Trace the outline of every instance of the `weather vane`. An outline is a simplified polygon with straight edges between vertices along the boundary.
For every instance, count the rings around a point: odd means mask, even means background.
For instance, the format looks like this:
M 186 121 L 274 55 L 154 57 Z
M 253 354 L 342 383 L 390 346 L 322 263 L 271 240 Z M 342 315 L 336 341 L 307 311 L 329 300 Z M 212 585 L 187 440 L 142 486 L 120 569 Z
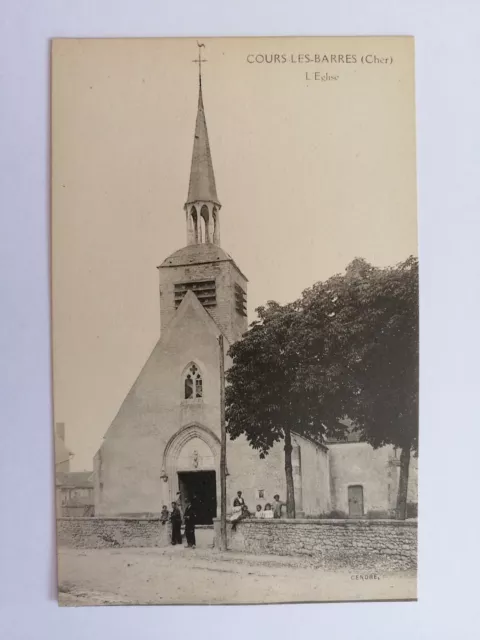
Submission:
M 207 62 L 206 58 L 202 58 L 201 51 L 201 49 L 205 47 L 204 43 L 199 43 L 197 40 L 198 52 L 198 58 L 193 61 L 194 62 L 198 64 L 199 70 L 199 82 L 201 85 L 201 66 L 202 62 Z

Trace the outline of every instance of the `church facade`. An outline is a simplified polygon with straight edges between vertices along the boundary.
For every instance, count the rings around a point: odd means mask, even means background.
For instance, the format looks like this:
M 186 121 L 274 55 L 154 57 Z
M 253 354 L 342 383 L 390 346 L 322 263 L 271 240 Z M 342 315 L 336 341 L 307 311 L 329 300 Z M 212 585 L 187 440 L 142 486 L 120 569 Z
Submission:
M 182 499 L 195 498 L 199 524 L 210 524 L 220 511 L 220 395 L 219 336 L 224 335 L 225 351 L 247 331 L 247 279 L 235 262 L 222 248 L 220 242 L 220 203 L 217 194 L 200 78 L 198 104 L 188 196 L 184 207 L 187 245 L 166 258 L 159 267 L 160 319 L 160 338 L 113 420 L 94 459 L 95 515 L 100 516 L 142 516 L 159 513 L 163 505 L 170 505 L 180 492 Z M 294 439 L 293 467 L 297 513 L 312 516 L 338 511 L 356 518 L 373 511 L 386 511 L 395 507 L 399 468 L 394 450 L 388 446 L 375 451 L 365 443 L 353 442 L 318 444 L 297 435 Z M 231 442 L 227 437 L 227 505 L 240 489 L 250 510 L 271 501 L 276 492 L 284 499 L 286 493 L 283 446 L 278 443 L 263 461 L 243 437 Z M 412 469 L 409 501 L 416 502 L 416 472 Z M 229 367 L 229 357 L 225 355 L 225 369 Z

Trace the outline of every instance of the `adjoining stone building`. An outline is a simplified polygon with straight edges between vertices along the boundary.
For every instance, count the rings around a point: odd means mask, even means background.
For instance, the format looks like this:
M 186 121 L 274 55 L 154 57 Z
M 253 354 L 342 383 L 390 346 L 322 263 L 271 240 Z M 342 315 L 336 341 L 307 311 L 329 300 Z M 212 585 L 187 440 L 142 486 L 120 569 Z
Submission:
M 188 195 L 184 209 L 187 245 L 166 258 L 159 267 L 160 319 L 160 338 L 112 422 L 94 459 L 95 511 L 96 516 L 109 516 L 158 514 L 163 504 L 169 505 L 179 491 L 183 498 L 195 496 L 200 524 L 211 523 L 219 508 L 220 412 L 219 334 L 224 336 L 225 351 L 247 331 L 247 279 L 233 259 L 220 246 L 220 203 L 217 193 L 207 130 L 200 77 L 198 104 Z M 294 478 L 297 512 L 314 516 L 337 510 L 356 518 L 370 511 L 388 511 L 395 506 L 398 470 L 394 449 L 388 447 L 375 451 L 365 443 L 354 442 L 318 444 L 295 435 L 293 455 Z M 242 491 L 249 508 L 271 501 L 275 493 L 286 496 L 283 445 L 277 444 L 263 461 L 243 437 L 227 443 L 227 498 L 230 505 L 238 489 Z M 411 500 L 417 502 L 413 483 Z M 226 355 L 225 368 L 231 363 Z
M 71 450 L 67 447 L 65 439 L 65 423 L 56 423 L 55 428 L 55 481 L 56 511 L 57 517 L 94 516 L 94 498 L 93 471 L 74 472 L 70 470 L 70 462 L 74 455 Z
M 93 471 L 83 471 L 81 472 L 57 472 L 56 477 L 56 507 L 57 517 L 90 517 L 94 516 L 94 498 Z

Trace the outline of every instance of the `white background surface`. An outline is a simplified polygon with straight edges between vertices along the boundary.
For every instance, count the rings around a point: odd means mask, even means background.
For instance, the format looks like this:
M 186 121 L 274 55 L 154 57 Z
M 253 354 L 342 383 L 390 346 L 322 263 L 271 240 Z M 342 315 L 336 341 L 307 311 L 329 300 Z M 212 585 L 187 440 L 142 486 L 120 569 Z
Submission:
M 193 636 L 197 638 L 277 637 L 384 638 L 478 638 L 479 549 L 478 516 L 480 509 L 477 453 L 480 449 L 478 398 L 480 390 L 479 356 L 480 204 L 480 3 L 473 1 L 303 1 L 287 2 L 276 0 L 231 2 L 207 0 L 178 2 L 110 0 L 3 0 L 0 4 L 0 478 L 0 637 L 10 640 L 48 639 L 83 640 Z M 421 277 L 421 410 L 419 602 L 298 605 L 259 607 L 118 607 L 59 609 L 55 599 L 55 571 L 49 303 L 49 38 L 59 37 L 262 35 L 414 35 L 416 39 L 419 214 Z

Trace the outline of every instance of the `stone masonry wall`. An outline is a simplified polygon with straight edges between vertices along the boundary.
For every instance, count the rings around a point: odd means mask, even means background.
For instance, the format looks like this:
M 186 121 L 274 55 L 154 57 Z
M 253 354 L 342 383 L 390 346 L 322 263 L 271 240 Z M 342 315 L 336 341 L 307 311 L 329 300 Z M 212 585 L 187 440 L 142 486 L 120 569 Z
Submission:
M 231 525 L 227 523 L 228 549 L 258 554 L 295 555 L 309 556 L 320 566 L 327 569 L 375 570 L 384 572 L 411 569 L 415 569 L 417 565 L 417 523 L 413 521 L 371 520 L 299 520 L 245 520 L 238 523 L 236 532 L 232 532 Z M 220 531 L 220 521 L 215 519 L 215 546 L 218 547 Z
M 79 517 L 80 518 L 57 518 L 57 542 L 60 547 L 82 548 L 133 547 L 161 547 L 168 546 L 170 542 L 170 528 L 168 524 L 162 525 L 159 519 L 152 519 Z

